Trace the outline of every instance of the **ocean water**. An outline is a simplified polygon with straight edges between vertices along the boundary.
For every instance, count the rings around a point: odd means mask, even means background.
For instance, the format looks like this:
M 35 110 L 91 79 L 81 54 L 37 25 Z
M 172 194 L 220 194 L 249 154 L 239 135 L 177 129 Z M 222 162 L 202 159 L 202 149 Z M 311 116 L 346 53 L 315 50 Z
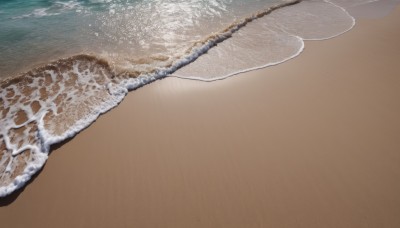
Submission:
M 260 8 L 277 3 L 280 0 L 249 0 L 245 1 L 237 0 L 193 0 L 189 1 L 179 0 L 154 0 L 150 1 L 138 0 L 58 0 L 14 0 L 6 1 L 2 0 L 0 4 L 0 26 L 1 30 L 0 39 L 0 78 L 8 77 L 63 57 L 69 57 L 78 53 L 88 53 L 111 60 L 116 66 L 136 70 L 132 61 L 143 62 L 144 57 L 150 60 L 153 55 L 162 59 L 181 54 L 194 42 L 222 29 L 230 24 L 235 20 L 249 15 Z M 144 66 L 140 64 L 142 68 L 136 66 L 140 72 Z M 154 62 L 149 64 L 158 64 Z
M 350 30 L 355 24 L 354 16 L 385 16 L 400 0 L 223 0 L 21 0 L 0 0 L 0 197 L 7 195 L 24 185 L 46 162 L 51 146 L 73 136 L 88 126 L 102 114 L 119 104 L 128 92 L 163 77 L 178 77 L 186 79 L 209 81 L 224 79 L 242 72 L 282 63 L 300 54 L 304 47 L 304 40 L 322 40 L 332 38 Z

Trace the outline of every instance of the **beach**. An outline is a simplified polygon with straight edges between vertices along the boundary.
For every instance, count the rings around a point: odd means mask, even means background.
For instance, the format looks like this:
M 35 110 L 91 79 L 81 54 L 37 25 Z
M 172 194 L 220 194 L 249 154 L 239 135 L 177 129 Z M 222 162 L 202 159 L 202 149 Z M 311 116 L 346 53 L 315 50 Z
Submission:
M 400 10 L 398 6 L 389 16 L 376 19 L 358 19 L 355 27 L 343 35 L 324 41 L 306 41 L 306 48 L 300 56 L 279 65 L 240 74 L 225 80 L 206 82 L 169 77 L 154 82 L 128 94 L 120 105 L 99 118 L 89 127 L 64 144 L 55 146 L 43 169 L 30 184 L 10 196 L 0 199 L 0 220 L 3 227 L 245 227 L 400 227 L 400 165 L 400 72 L 398 64 L 400 57 Z

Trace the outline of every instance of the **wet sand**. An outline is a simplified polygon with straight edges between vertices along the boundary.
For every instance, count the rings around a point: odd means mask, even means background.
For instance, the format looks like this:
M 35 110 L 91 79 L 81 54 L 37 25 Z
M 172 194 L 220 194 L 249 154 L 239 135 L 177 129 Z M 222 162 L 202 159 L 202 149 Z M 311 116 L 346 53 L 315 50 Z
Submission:
M 42 172 L 25 189 L 0 201 L 0 227 L 171 227 L 353 227 L 400 227 L 400 70 L 398 62 L 400 58 L 400 7 L 384 19 L 360 19 L 352 31 L 332 40 L 307 42 L 305 52 L 299 57 L 280 65 L 239 75 L 225 80 L 210 83 L 172 78 L 161 80 L 130 93 L 122 104 L 97 120 L 94 124 L 67 143 L 54 150 Z

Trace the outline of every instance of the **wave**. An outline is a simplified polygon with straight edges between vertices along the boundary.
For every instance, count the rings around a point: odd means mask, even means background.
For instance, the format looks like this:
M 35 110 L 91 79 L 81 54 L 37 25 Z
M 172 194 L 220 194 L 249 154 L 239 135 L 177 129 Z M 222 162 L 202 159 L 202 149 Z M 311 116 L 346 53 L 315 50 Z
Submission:
M 40 18 L 42 17 L 46 17 L 59 15 L 65 12 L 73 10 L 81 10 L 81 5 L 79 2 L 70 0 L 72 1 L 63 2 L 59 1 L 55 1 L 51 6 L 43 8 L 38 8 L 27 14 L 22 14 L 24 15 L 12 17 L 12 19 L 20 19 L 32 17 Z

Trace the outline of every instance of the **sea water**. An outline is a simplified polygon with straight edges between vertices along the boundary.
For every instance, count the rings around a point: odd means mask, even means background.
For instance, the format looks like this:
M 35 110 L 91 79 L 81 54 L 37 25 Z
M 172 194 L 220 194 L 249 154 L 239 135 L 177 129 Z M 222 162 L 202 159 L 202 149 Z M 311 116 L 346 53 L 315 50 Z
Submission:
M 53 145 L 73 136 L 91 124 L 98 116 L 119 104 L 128 91 L 136 89 L 158 79 L 170 76 L 196 80 L 210 81 L 223 79 L 250 70 L 281 63 L 300 54 L 304 47 L 304 40 L 321 40 L 334 37 L 351 29 L 355 22 L 352 12 L 358 15 L 362 12 L 376 12 L 370 8 L 380 3 L 378 15 L 386 14 L 399 1 L 340 0 L 159 0 L 0 0 L 0 197 L 9 194 L 24 185 L 44 164 Z

